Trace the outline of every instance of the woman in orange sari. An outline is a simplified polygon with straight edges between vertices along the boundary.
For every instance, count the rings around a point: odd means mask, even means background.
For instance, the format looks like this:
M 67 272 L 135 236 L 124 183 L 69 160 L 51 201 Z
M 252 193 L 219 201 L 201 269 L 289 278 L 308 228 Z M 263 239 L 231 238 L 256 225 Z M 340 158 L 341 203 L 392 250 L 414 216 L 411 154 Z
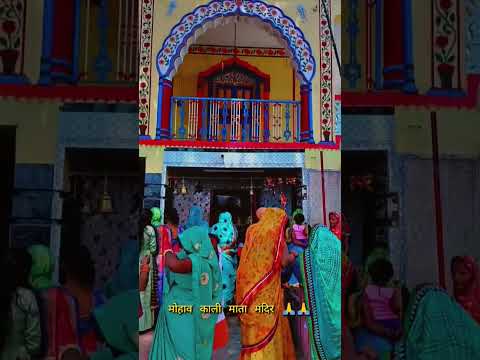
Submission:
M 261 208 L 257 213 L 259 222 L 250 226 L 247 230 L 245 244 L 237 273 L 237 279 L 236 304 L 248 306 L 247 313 L 239 315 L 241 326 L 241 341 L 242 345 L 241 360 L 253 359 L 258 360 L 295 359 L 295 352 L 288 319 L 282 315 L 284 305 L 283 298 L 283 290 L 281 286 L 281 272 L 282 268 L 295 261 L 297 254 L 288 252 L 285 239 L 285 230 L 288 224 L 288 217 L 283 210 L 275 208 Z M 273 313 L 263 313 L 256 311 L 266 307 L 261 305 L 274 305 Z

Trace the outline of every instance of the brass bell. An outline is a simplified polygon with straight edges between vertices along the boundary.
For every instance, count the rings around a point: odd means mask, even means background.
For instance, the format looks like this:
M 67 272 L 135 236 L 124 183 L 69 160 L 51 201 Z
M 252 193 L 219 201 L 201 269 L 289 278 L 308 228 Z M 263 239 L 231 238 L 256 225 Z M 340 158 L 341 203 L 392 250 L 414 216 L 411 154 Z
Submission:
M 100 201 L 99 212 L 102 213 L 111 213 L 113 212 L 112 201 L 111 197 L 105 192 L 102 196 Z

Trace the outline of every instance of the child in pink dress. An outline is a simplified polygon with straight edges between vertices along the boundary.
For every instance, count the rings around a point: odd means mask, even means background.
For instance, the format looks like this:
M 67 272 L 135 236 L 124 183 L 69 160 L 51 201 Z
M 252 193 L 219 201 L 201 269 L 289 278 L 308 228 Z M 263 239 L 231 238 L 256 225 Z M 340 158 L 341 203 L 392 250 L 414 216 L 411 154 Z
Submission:
M 368 271 L 372 282 L 365 288 L 363 300 L 363 315 L 364 325 L 366 332 L 362 332 L 356 335 L 357 349 L 368 347 L 373 349 L 378 353 L 386 353 L 392 351 L 394 342 L 400 338 L 402 326 L 401 320 L 402 306 L 402 298 L 400 289 L 388 286 L 393 276 L 393 268 L 391 263 L 385 259 L 378 259 L 370 265 Z

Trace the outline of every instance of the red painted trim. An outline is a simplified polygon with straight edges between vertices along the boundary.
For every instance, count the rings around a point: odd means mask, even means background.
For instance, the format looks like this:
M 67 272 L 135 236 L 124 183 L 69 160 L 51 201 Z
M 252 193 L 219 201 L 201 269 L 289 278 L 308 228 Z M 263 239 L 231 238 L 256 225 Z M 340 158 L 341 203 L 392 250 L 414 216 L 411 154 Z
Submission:
M 160 104 L 161 108 L 161 130 L 165 130 L 170 128 L 171 101 L 173 93 L 173 82 L 168 80 L 164 79 L 160 82 L 159 91 L 162 91 L 162 104 Z
M 284 58 L 288 58 L 286 50 L 282 48 L 273 48 L 251 47 L 241 47 L 221 46 L 199 45 L 192 45 L 189 49 L 189 54 L 197 55 L 202 55 L 237 56 L 260 57 L 269 57 Z
M 115 102 L 138 103 L 138 90 L 137 86 L 133 86 L 129 87 L 125 86 L 79 86 L 64 85 L 50 86 L 28 85 L 21 85 L 9 84 L 7 85 L 0 85 L 0 98 L 29 99 L 34 99 L 56 101 L 83 102 L 92 102 L 96 103 L 109 102 Z
M 304 143 L 277 143 L 231 142 L 218 142 L 200 141 L 178 140 L 140 140 L 138 145 L 145 146 L 154 146 L 170 148 L 181 148 L 204 149 L 216 149 L 223 150 L 221 149 L 250 150 L 280 150 L 299 151 L 308 149 L 323 150 L 340 150 L 341 142 L 341 136 L 336 136 L 336 140 L 335 143 L 314 144 Z
M 216 74 L 234 66 L 238 66 L 247 70 L 253 73 L 258 77 L 261 78 L 264 84 L 264 92 L 270 92 L 270 75 L 262 72 L 257 68 L 247 62 L 235 57 L 236 58 L 230 58 L 217 64 L 202 72 L 198 73 L 198 82 L 204 81 L 208 78 Z
M 477 106 L 477 94 L 480 84 L 480 75 L 469 75 L 467 82 L 467 91 L 465 96 L 440 96 L 407 94 L 396 91 L 373 92 L 365 93 L 342 91 L 342 105 L 348 107 L 382 107 L 409 106 L 429 108 L 459 108 L 472 109 Z
M 322 200 L 323 218 L 324 226 L 327 226 L 326 204 L 326 193 L 325 189 L 324 166 L 324 159 L 323 152 L 320 153 L 321 177 L 321 182 Z
M 437 128 L 437 113 L 432 111 L 430 115 L 431 121 L 432 150 L 433 174 L 434 204 L 435 211 L 437 256 L 437 264 L 438 268 L 439 284 L 442 288 L 446 289 L 445 260 L 443 232 L 443 220 L 441 196 L 440 172 L 439 167 L 438 133 Z

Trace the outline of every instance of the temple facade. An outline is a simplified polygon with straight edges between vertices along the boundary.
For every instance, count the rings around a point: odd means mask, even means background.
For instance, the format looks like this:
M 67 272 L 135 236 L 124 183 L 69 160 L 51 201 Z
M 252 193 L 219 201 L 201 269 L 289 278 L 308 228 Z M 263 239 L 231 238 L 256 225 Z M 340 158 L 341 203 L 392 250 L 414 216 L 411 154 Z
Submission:
M 189 206 L 196 205 L 203 207 L 206 219 L 213 223 L 218 212 L 226 207 L 236 213 L 238 226 L 251 224 L 255 209 L 261 206 L 283 206 L 290 214 L 296 208 L 302 207 L 310 224 L 326 223 L 327 212 L 340 210 L 341 91 L 337 52 L 340 45 L 340 1 L 250 1 L 245 0 L 221 1 L 143 1 L 141 8 L 139 106 L 139 137 L 140 157 L 145 158 L 146 168 L 144 200 L 145 206 L 175 207 L 184 222 Z
M 61 245 L 81 241 L 89 247 L 99 267 L 98 283 L 109 277 L 117 264 L 116 244 L 133 235 L 119 228 L 128 216 L 135 200 L 133 189 L 138 185 L 137 198 L 140 208 L 143 189 L 143 169 L 131 163 L 138 164 L 137 124 L 138 44 L 138 0 L 113 1 L 43 0 L 17 0 L 0 2 L 0 134 L 2 173 L 0 219 L 2 246 L 26 246 L 36 242 L 50 246 L 54 255 L 58 255 Z M 100 205 L 104 198 L 110 198 L 113 210 Z M 137 220 L 132 217 L 132 223 L 124 226 L 134 229 Z M 109 262 L 111 267 L 105 274 L 102 270 Z M 123 198 L 121 192 L 132 194 Z
M 342 56 L 344 65 L 342 86 L 343 116 L 342 126 L 343 140 L 342 169 L 343 173 L 342 206 L 352 226 L 352 258 L 359 264 L 375 246 L 387 246 L 399 277 L 411 287 L 423 282 L 435 280 L 450 287 L 450 260 L 455 255 L 467 255 L 480 256 L 478 219 L 479 213 L 479 114 L 478 109 L 479 73 L 480 5 L 478 1 L 442 0 L 415 1 L 411 0 L 371 1 L 343 0 L 342 5 Z

